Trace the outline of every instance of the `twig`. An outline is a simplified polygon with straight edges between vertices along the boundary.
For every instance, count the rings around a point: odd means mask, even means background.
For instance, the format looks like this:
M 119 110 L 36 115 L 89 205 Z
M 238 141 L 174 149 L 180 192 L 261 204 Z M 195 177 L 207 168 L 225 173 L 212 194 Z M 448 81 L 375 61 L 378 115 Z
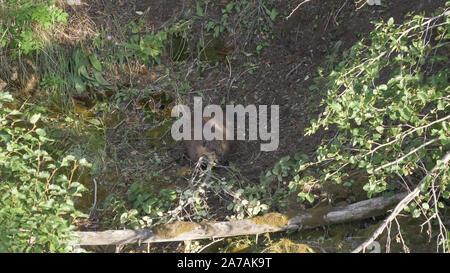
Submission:
M 291 74 L 296 70 L 299 69 L 297 68 L 305 62 L 303 60 L 299 63 L 292 69 L 287 73 L 285 79 L 288 79 Z
M 306 3 L 312 1 L 310 0 L 304 0 L 304 1 L 297 5 L 286 18 L 287 21 L 301 6 Z
M 398 159 L 392 162 L 387 163 L 375 169 L 375 171 L 378 171 L 385 168 L 398 163 L 402 161 L 402 160 L 416 152 L 421 149 L 429 145 L 438 140 L 437 138 L 424 143 Z
M 91 211 L 90 210 L 89 217 L 90 217 L 92 213 L 96 206 L 97 200 L 97 183 L 95 178 L 93 179 L 94 185 L 94 201 Z
M 345 5 L 347 4 L 348 0 L 346 0 L 339 10 L 338 10 L 333 19 L 335 20 L 333 21 L 337 24 L 335 25 L 339 25 L 339 24 L 336 19 L 337 19 L 337 17 Z
M 357 253 L 362 251 L 376 239 L 384 230 L 396 217 L 407 205 L 419 195 L 420 191 L 420 186 L 424 183 L 428 176 L 433 175 L 437 170 L 439 165 L 437 164 L 420 182 L 416 188 L 403 199 L 401 200 L 390 215 L 386 218 L 378 229 L 374 232 L 372 236 L 354 250 L 351 252 Z M 443 165 L 447 164 L 450 159 L 450 151 L 442 159 Z

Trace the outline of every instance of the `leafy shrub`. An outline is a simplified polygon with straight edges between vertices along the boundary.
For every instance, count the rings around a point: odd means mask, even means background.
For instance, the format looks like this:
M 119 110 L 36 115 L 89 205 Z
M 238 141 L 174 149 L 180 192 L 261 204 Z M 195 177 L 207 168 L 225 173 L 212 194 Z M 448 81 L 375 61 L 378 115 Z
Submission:
M 142 38 L 137 35 L 133 35 L 132 39 L 131 39 L 130 43 L 124 43 L 125 48 L 129 54 L 126 54 L 130 56 L 134 55 L 142 59 L 147 63 L 151 63 L 154 59 L 159 65 L 160 61 L 159 55 L 162 53 L 163 49 L 164 42 L 167 38 L 167 33 L 164 29 L 155 34 L 145 34 Z
M 137 229 L 152 226 L 158 223 L 163 215 L 167 214 L 167 212 L 172 205 L 177 196 L 176 192 L 173 190 L 165 189 L 161 189 L 158 194 L 153 194 L 149 189 L 144 187 L 141 183 L 136 182 L 131 185 L 128 192 L 128 202 L 132 203 L 132 207 L 130 210 L 126 208 L 124 200 L 114 200 L 114 196 L 109 196 L 105 203 L 107 207 L 109 203 L 117 211 L 120 216 L 120 224 Z
M 422 215 L 435 222 L 439 221 L 439 209 L 444 208 L 445 204 L 440 198 L 450 199 L 450 170 L 441 160 L 449 153 L 450 137 L 449 123 L 450 117 L 449 88 L 448 46 L 450 39 L 450 14 L 447 8 L 438 10 L 437 15 L 431 18 L 420 15 L 410 16 L 403 24 L 395 24 L 392 18 L 385 22 L 376 23 L 374 31 L 370 33 L 369 39 L 358 42 L 349 51 L 344 53 L 343 60 L 327 75 L 323 75 L 329 92 L 323 102 L 324 110 L 318 119 L 311 122 L 311 127 L 306 130 L 307 135 L 313 134 L 320 128 L 334 128 L 337 133 L 333 139 L 325 139 L 317 151 L 317 161 L 300 163 L 294 183 L 301 185 L 307 182 L 308 177 L 303 170 L 315 165 L 319 170 L 318 181 L 323 182 L 327 180 L 339 184 L 348 179 L 350 171 L 357 171 L 368 175 L 367 182 L 364 187 L 369 197 L 395 189 L 399 185 L 408 183 L 419 184 L 422 195 L 406 208 L 415 217 Z M 316 86 L 311 86 L 313 91 L 323 84 L 319 78 Z M 429 173 L 434 167 L 434 174 Z
M 160 64 L 161 62 L 160 56 L 164 50 L 165 44 L 170 37 L 171 36 L 180 34 L 187 30 L 190 26 L 189 22 L 179 22 L 156 32 L 142 32 L 145 21 L 141 19 L 136 22 L 132 21 L 130 22 L 131 34 L 129 41 L 121 44 L 124 47 L 118 55 L 122 63 L 124 57 L 129 57 L 134 56 L 144 61 L 147 65 Z
M 31 54 L 43 47 L 43 41 L 39 36 L 37 31 L 39 26 L 44 30 L 48 30 L 56 23 L 66 23 L 67 17 L 67 13 L 55 6 L 53 1 L 16 0 L 1 1 L 0 8 L 0 13 L 2 18 L 0 21 L 0 42 L 1 46 L 11 49 L 14 58 L 21 54 Z
M 450 39 L 449 30 L 449 15 L 445 12 L 431 19 L 418 15 L 400 25 L 395 25 L 392 18 L 385 22 L 376 23 L 376 28 L 370 35 L 370 43 L 359 42 L 344 56 L 345 58 L 329 76 L 327 81 L 328 95 L 324 101 L 325 109 L 320 118 L 311 122 L 312 126 L 307 130 L 307 134 L 314 134 L 320 126 L 326 129 L 333 125 L 338 128 L 338 135 L 331 141 L 320 146 L 318 150 L 318 163 L 327 163 L 322 180 L 331 179 L 339 183 L 345 176 L 348 170 L 357 168 L 366 171 L 370 176 L 365 188 L 369 196 L 386 191 L 389 178 L 413 175 L 421 176 L 436 165 L 437 161 L 443 157 L 449 146 L 448 114 L 450 110 L 448 99 L 449 89 L 448 81 L 450 68 L 444 66 L 449 57 L 440 54 Z M 432 36 L 428 25 L 440 19 L 446 23 L 434 29 L 436 33 Z
M 70 155 L 59 160 L 52 157 L 44 148 L 53 141 L 46 136 L 46 131 L 37 125 L 42 115 L 36 114 L 26 120 L 26 115 L 16 110 L 9 109 L 8 105 L 14 102 L 11 94 L 0 91 L 0 252 L 68 252 L 73 250 L 72 246 L 78 241 L 73 232 L 75 228 L 74 224 L 76 220 L 84 215 L 74 207 L 74 197 L 79 197 L 85 189 L 82 185 L 74 180 L 74 172 L 81 166 L 90 167 L 84 159 L 79 160 Z

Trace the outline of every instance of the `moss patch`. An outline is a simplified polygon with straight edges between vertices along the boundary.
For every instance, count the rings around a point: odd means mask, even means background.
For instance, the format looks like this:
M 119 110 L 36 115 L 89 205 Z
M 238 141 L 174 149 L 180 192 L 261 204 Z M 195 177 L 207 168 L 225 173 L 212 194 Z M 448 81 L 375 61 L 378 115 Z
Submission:
M 278 242 L 274 244 L 270 247 L 269 252 L 274 253 L 315 253 L 315 252 L 312 248 L 305 244 L 301 244 L 295 243 L 288 239 L 283 238 L 285 239 L 282 239 Z
M 267 225 L 277 227 L 279 227 L 287 225 L 289 218 L 288 216 L 283 214 L 277 213 L 269 213 L 262 216 L 259 216 L 251 218 L 252 221 L 259 225 Z
M 162 238 L 172 238 L 177 236 L 183 233 L 191 231 L 200 226 L 199 224 L 191 222 L 186 222 L 179 221 L 172 223 L 159 226 L 152 229 L 153 233 Z

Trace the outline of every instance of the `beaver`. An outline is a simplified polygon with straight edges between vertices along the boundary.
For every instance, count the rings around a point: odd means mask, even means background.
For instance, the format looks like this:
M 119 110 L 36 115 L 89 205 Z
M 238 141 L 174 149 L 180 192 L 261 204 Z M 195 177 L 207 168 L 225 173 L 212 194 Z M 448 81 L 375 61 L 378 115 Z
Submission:
M 216 132 L 218 131 L 223 133 L 223 140 L 186 140 L 185 145 L 187 149 L 187 153 L 189 157 L 192 161 L 197 162 L 202 156 L 207 158 L 206 159 L 209 164 L 214 163 L 218 163 L 222 164 L 226 162 L 226 157 L 229 153 L 231 148 L 231 142 L 225 139 L 227 135 L 231 133 L 226 129 L 226 121 L 224 121 L 224 124 L 214 123 L 213 127 Z M 204 125 L 212 118 L 203 118 L 203 125 Z M 191 122 L 191 128 L 193 133 L 193 122 Z

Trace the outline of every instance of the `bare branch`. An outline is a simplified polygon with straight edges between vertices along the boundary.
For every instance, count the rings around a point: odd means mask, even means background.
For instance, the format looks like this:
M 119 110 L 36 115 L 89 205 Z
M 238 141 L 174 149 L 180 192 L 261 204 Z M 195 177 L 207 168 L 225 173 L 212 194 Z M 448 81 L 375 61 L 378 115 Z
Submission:
M 306 3 L 312 1 L 310 0 L 304 0 L 304 1 L 297 5 L 286 18 L 287 21 L 301 6 Z
M 383 222 L 378 229 L 374 232 L 372 236 L 354 250 L 351 252 L 357 253 L 362 251 L 376 239 L 384 230 L 396 217 L 407 205 L 419 195 L 420 191 L 420 185 L 430 176 L 434 174 L 439 167 L 437 164 L 420 182 L 417 187 L 402 200 L 398 204 L 390 215 Z M 450 159 L 450 152 L 449 152 L 440 160 L 446 165 Z
M 392 162 L 387 163 L 375 169 L 375 171 L 378 171 L 385 168 L 398 163 L 405 159 L 407 157 L 413 154 L 419 150 L 433 143 L 438 140 L 437 138 L 428 141 L 424 143 L 418 147 L 412 150 L 408 153 L 396 160 Z

